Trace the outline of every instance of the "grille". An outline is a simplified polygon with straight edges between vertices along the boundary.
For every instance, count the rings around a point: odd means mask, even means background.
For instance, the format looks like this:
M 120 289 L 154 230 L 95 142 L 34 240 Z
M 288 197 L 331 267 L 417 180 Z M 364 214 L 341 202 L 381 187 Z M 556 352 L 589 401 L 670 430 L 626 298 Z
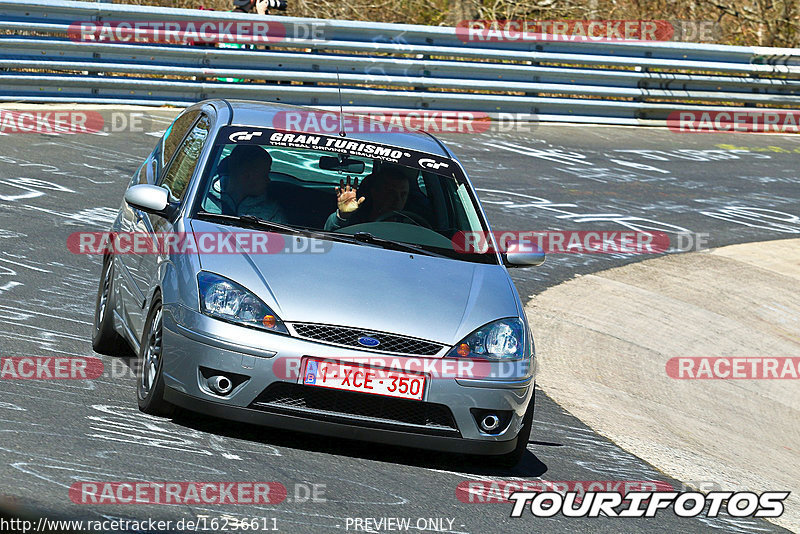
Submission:
M 264 411 L 297 415 L 314 419 L 339 421 L 360 426 L 392 429 L 397 430 L 399 426 L 418 433 L 460 435 L 450 409 L 444 405 L 361 393 L 328 389 L 292 383 L 279 382 L 273 384 L 263 391 L 253 402 L 250 407 Z
M 299 337 L 306 338 L 332 344 L 388 353 L 434 356 L 443 348 L 443 345 L 423 340 L 384 333 L 370 332 L 362 329 L 345 327 L 303 323 L 291 323 Z M 363 336 L 368 336 L 379 340 L 380 344 L 376 347 L 366 347 L 358 343 L 358 339 Z

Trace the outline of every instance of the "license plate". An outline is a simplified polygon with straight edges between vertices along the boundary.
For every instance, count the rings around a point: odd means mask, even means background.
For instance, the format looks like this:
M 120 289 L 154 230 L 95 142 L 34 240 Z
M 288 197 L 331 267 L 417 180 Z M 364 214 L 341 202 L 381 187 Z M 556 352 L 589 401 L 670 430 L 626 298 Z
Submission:
M 303 375 L 303 384 L 334 389 L 374 394 L 407 399 L 422 400 L 425 388 L 426 376 L 421 374 L 367 367 L 331 360 L 324 360 L 312 358 L 306 358 Z

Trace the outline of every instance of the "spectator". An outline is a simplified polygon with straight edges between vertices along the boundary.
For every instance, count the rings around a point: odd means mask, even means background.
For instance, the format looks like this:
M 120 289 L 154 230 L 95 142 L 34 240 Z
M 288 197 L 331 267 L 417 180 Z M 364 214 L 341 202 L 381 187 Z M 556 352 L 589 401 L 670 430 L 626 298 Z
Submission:
M 279 10 L 285 10 L 287 5 L 286 0 L 233 0 L 234 6 L 232 12 L 247 13 L 255 13 L 261 15 L 265 15 L 269 14 L 269 9 L 272 8 Z M 219 48 L 255 49 L 255 46 L 251 44 L 233 43 L 219 43 Z M 244 82 L 244 79 L 234 78 L 218 78 L 219 81 L 239 83 Z
M 250 13 L 254 12 L 260 15 L 265 15 L 269 14 L 269 9 L 285 10 L 287 3 L 285 0 L 234 0 L 234 12 L 241 12 Z

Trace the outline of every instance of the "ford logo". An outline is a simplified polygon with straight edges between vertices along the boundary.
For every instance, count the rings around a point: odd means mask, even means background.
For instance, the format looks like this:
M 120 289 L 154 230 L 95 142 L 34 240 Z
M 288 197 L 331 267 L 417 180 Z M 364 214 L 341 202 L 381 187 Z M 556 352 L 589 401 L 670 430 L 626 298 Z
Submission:
M 360 345 L 367 347 L 375 347 L 379 345 L 380 341 L 375 338 L 367 336 L 361 336 L 357 340 Z

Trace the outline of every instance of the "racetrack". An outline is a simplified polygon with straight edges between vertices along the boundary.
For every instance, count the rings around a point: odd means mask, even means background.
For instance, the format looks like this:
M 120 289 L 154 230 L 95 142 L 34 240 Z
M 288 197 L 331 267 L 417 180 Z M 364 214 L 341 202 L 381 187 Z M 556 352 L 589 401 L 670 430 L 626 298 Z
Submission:
M 50 515 L 72 518 L 122 517 L 172 519 L 227 516 L 275 518 L 279 531 L 314 532 L 347 527 L 347 518 L 388 517 L 431 518 L 443 518 L 448 532 L 605 532 L 672 531 L 779 532 L 784 530 L 761 519 L 680 519 L 668 512 L 651 519 L 534 519 L 530 514 L 510 520 L 508 504 L 460 503 L 455 488 L 464 480 L 539 479 L 550 481 L 663 481 L 680 488 L 680 484 L 586 427 L 539 391 L 528 455 L 512 473 L 466 467 L 461 457 L 317 437 L 184 415 L 174 420 L 150 418 L 138 412 L 127 358 L 102 357 L 109 376 L 90 381 L 0 381 L 0 478 L 6 483 L 0 491 Z M 646 229 L 707 234 L 707 247 L 791 237 L 800 233 L 800 180 L 797 174 L 800 138 L 738 134 L 677 134 L 660 129 L 566 126 L 542 126 L 531 132 L 441 136 L 461 159 L 479 192 L 494 230 L 605 230 Z M 99 267 L 98 257 L 73 255 L 66 249 L 67 235 L 80 230 L 106 230 L 118 209 L 127 181 L 156 142 L 156 136 L 138 132 L 118 132 L 111 135 L 68 135 L 14 134 L 0 137 L 0 356 L 92 356 L 90 332 Z M 276 506 L 200 506 L 74 505 L 67 490 L 77 480 L 206 481 L 278 481 L 290 490 L 290 499 Z M 563 254 L 550 256 L 543 267 L 511 272 L 523 300 L 569 278 L 648 258 L 641 256 Z M 294 494 L 313 484 L 324 485 L 325 501 L 305 501 Z M 164 129 L 173 110 L 147 122 L 152 134 Z M 529 317 L 535 332 L 537 317 Z
M 800 364 L 800 238 L 732 245 L 707 252 L 669 255 L 577 278 L 540 293 L 528 303 L 528 317 L 537 317 L 540 338 L 537 383 L 557 402 L 606 437 L 680 480 L 704 481 L 704 490 L 745 488 L 758 493 L 780 487 L 790 492 L 784 514 L 773 521 L 794 531 L 800 530 L 800 465 L 796 443 L 800 442 L 800 399 L 797 365 L 786 367 L 784 378 L 748 379 L 741 369 L 727 375 L 719 363 L 720 374 L 729 379 L 711 379 L 707 373 L 676 373 L 668 362 L 729 358 L 759 364 L 781 356 Z M 702 379 L 676 379 L 683 375 Z

